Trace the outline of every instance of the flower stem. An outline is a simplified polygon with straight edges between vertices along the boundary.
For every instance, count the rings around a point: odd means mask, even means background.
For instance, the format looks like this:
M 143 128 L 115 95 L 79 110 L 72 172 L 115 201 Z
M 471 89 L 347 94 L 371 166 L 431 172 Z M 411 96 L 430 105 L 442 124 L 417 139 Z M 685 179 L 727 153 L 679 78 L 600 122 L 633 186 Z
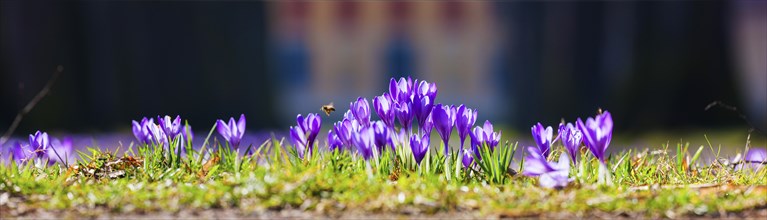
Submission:
M 603 185 L 612 186 L 612 175 L 609 170 L 606 164 L 604 163 L 600 163 L 599 167 L 598 176 L 599 176 L 598 180 L 598 184 Z

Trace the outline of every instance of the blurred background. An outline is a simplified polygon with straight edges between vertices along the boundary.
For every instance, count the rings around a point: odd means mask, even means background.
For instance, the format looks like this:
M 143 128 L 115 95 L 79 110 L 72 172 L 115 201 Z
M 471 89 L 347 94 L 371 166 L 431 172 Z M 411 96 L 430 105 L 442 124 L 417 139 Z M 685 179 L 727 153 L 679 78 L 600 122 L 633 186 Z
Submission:
M 562 118 L 568 121 L 594 115 L 599 107 L 611 111 L 619 133 L 636 135 L 652 132 L 731 129 L 744 137 L 751 126 L 767 131 L 767 1 L 587 1 L 581 2 L 539 1 L 274 1 L 268 2 L 220 1 L 24 1 L 4 0 L 0 2 L 0 131 L 4 131 L 19 110 L 40 90 L 59 64 L 65 70 L 44 100 L 26 116 L 15 134 L 21 135 L 40 130 L 77 133 L 94 132 L 129 132 L 131 121 L 145 116 L 180 115 L 205 134 L 216 119 L 246 114 L 250 131 L 285 131 L 294 124 L 295 115 L 320 111 L 320 106 L 334 101 L 339 112 L 323 119 L 326 124 L 338 120 L 357 96 L 372 97 L 387 91 L 389 78 L 408 76 L 438 83 L 439 93 L 436 102 L 467 105 L 479 110 L 479 122 L 488 119 L 526 135 L 534 122 L 555 126 Z M 737 112 L 715 107 L 707 111 L 703 108 L 715 100 L 737 107 L 750 122 L 743 120 Z M 764 133 L 755 132 L 753 138 L 764 140 Z

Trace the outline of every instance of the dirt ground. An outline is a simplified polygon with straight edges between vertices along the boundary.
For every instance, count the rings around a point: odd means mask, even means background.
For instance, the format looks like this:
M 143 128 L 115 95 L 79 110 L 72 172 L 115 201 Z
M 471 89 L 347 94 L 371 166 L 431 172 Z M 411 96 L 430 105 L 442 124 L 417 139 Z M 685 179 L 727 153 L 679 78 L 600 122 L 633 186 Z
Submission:
M 585 218 L 592 219 L 641 219 L 657 217 L 667 218 L 727 219 L 758 219 L 763 220 L 767 219 L 767 206 L 762 206 L 740 212 L 722 212 L 700 216 L 694 214 L 679 216 L 663 213 L 613 213 L 594 211 L 583 213 L 568 213 L 564 212 L 552 213 L 547 213 L 540 215 L 525 215 L 497 213 L 493 214 L 484 214 L 477 211 L 459 211 L 439 212 L 432 214 L 424 214 L 416 208 L 404 208 L 395 213 L 367 212 L 356 210 L 349 210 L 337 211 L 331 210 L 323 212 L 305 211 L 295 208 L 286 208 L 278 210 L 268 210 L 249 212 L 244 212 L 237 208 L 184 209 L 174 212 L 157 211 L 153 212 L 147 212 L 132 210 L 128 207 L 123 207 L 122 211 L 111 209 L 103 206 L 89 207 L 77 207 L 64 210 L 51 210 L 31 207 L 25 203 L 22 197 L 9 197 L 4 193 L 0 193 L 6 195 L 0 196 L 0 220 L 7 219 L 489 219 L 512 218 L 575 219 Z
M 639 213 L 616 213 L 594 212 L 578 215 L 570 213 L 552 213 L 543 215 L 525 216 L 514 216 L 496 215 L 484 216 L 477 212 L 444 212 L 428 215 L 408 213 L 396 213 L 388 214 L 378 213 L 344 212 L 330 215 L 298 210 L 272 210 L 247 214 L 237 209 L 184 210 L 177 212 L 158 212 L 144 213 L 140 212 L 130 213 L 115 213 L 103 208 L 72 210 L 61 211 L 57 210 L 27 210 L 23 212 L 13 212 L 17 210 L 9 210 L 7 206 L 2 206 L 0 210 L 0 219 L 81 219 L 85 218 L 94 219 L 413 219 L 489 219 L 521 217 L 526 218 L 561 219 L 587 218 L 592 219 L 645 219 L 646 215 Z M 729 213 L 701 216 L 663 216 L 674 218 L 725 219 L 767 219 L 767 207 L 760 208 L 736 213 Z

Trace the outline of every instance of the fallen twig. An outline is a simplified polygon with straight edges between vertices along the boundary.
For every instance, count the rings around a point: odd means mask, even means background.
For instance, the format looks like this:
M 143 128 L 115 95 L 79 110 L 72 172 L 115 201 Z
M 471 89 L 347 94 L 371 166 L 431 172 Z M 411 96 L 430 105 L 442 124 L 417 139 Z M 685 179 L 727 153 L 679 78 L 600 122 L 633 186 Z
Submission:
M 8 140 L 20 123 L 24 116 L 30 112 L 36 105 L 39 102 L 48 94 L 50 90 L 54 83 L 63 71 L 63 66 L 59 65 L 56 70 L 48 81 L 45 85 L 27 104 L 27 105 L 18 112 L 14 120 L 4 134 L 0 139 L 0 146 L 3 146 Z
M 718 106 L 725 109 L 736 113 L 743 121 L 747 123 L 747 125 L 751 127 L 749 131 L 756 131 L 763 135 L 767 135 L 767 133 L 766 133 L 757 127 L 748 119 L 746 115 L 739 111 L 737 107 L 727 104 L 721 101 L 713 101 L 704 108 L 705 111 L 707 111 L 714 107 Z

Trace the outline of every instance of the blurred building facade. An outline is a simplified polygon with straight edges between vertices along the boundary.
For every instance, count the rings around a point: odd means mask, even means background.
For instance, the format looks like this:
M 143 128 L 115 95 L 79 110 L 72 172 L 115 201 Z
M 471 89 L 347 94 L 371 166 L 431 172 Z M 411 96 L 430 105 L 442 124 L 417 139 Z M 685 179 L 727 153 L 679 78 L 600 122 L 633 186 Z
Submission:
M 272 30 L 276 54 L 280 59 L 277 74 L 283 75 L 280 96 L 280 106 L 285 108 L 282 117 L 291 118 L 298 112 L 313 110 L 323 104 L 334 101 L 340 111 L 348 110 L 348 103 L 360 96 L 371 98 L 388 90 L 388 82 L 391 77 L 411 76 L 437 83 L 440 89 L 437 102 L 449 104 L 464 104 L 479 108 L 483 116 L 489 118 L 500 118 L 510 111 L 499 87 L 503 84 L 492 77 L 500 74 L 497 62 L 502 48 L 498 46 L 501 39 L 492 2 L 443 2 L 435 1 L 389 2 L 383 1 L 360 2 L 330 1 L 304 2 L 284 1 L 271 4 Z
M 256 128 L 285 128 L 299 114 L 318 112 L 320 106 L 333 101 L 341 112 L 347 110 L 349 102 L 359 96 L 371 98 L 386 91 L 390 77 L 412 76 L 439 84 L 438 103 L 463 104 L 479 109 L 479 120 L 490 119 L 524 130 L 537 121 L 549 124 L 591 115 L 600 107 L 612 111 L 619 129 L 685 128 L 703 126 L 745 126 L 736 113 L 720 109 L 703 110 L 708 103 L 719 100 L 742 108 L 755 125 L 767 131 L 767 36 L 767 4 L 763 1 L 736 1 L 583 2 L 481 1 L 344 1 L 192 2 L 0 1 L 0 129 L 8 125 L 17 111 L 40 89 L 57 64 L 65 66 L 65 73 L 52 92 L 23 122 L 21 133 L 36 129 L 87 130 L 127 129 L 128 120 L 161 114 L 181 114 L 203 129 L 213 120 L 243 113 L 249 116 L 249 126 Z M 327 117 L 326 123 L 339 118 L 343 112 Z

